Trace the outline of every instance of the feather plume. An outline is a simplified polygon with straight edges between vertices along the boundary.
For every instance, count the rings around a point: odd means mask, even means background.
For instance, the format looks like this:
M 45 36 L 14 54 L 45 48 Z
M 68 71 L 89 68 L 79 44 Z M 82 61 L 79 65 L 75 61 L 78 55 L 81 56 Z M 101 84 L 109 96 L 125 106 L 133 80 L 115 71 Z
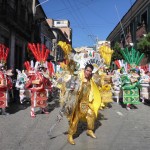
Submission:
M 144 57 L 144 53 L 140 54 L 140 52 L 135 50 L 132 46 L 131 52 L 130 50 L 129 52 L 128 48 L 124 49 L 125 50 L 121 50 L 121 52 L 125 60 L 132 68 L 138 66 L 140 62 L 143 58 Z

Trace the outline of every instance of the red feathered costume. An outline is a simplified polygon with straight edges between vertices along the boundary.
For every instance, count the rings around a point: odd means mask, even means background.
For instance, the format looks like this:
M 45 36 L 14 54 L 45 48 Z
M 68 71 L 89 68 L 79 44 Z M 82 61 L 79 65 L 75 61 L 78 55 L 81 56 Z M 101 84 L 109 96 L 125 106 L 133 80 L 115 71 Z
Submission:
M 8 56 L 9 50 L 9 48 L 8 48 L 2 44 L 0 44 L 0 107 L 2 110 L 2 114 L 6 114 L 5 109 L 7 106 L 8 108 L 8 90 L 12 89 L 12 82 L 10 76 L 12 76 L 12 70 L 6 70 L 6 61 Z
M 52 90 L 51 89 L 51 84 L 50 77 L 52 74 L 52 73 L 48 71 L 52 71 L 52 70 L 47 69 L 45 65 L 46 65 L 46 60 L 50 52 L 50 50 L 46 49 L 47 48 L 43 45 L 37 44 L 37 45 L 29 43 L 28 46 L 29 49 L 33 54 L 37 62 L 34 68 L 31 67 L 29 62 L 25 62 L 25 64 L 24 64 L 27 70 L 28 77 L 29 79 L 26 84 L 25 87 L 31 91 L 31 117 L 35 117 L 34 107 L 40 107 L 42 112 L 44 113 L 48 113 L 45 108 L 47 107 L 48 91 Z M 49 65 L 46 66 L 49 67 Z M 38 62 L 38 66 L 37 64 Z

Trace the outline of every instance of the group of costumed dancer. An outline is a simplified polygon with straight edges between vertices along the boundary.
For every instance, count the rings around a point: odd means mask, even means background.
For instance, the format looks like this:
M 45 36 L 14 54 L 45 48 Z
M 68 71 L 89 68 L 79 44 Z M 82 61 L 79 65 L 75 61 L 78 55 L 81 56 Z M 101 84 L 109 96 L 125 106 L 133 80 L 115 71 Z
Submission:
M 35 64 L 35 66 L 33 61 L 31 61 L 31 63 L 28 61 L 25 62 L 24 65 L 26 69 L 21 71 L 17 69 L 16 70 L 17 74 L 18 73 L 15 86 L 18 90 L 19 88 L 20 103 L 24 103 L 23 102 L 25 98 L 29 98 L 31 101 L 31 109 L 30 114 L 32 118 L 36 117 L 35 110 L 36 107 L 40 108 L 42 114 L 43 113 L 48 114 L 47 107 L 47 100 L 52 88 L 52 84 L 51 80 L 54 73 L 54 69 L 52 63 L 46 61 L 48 56 L 50 52 L 44 45 L 40 44 L 34 44 L 29 43 L 28 46 L 29 49 L 32 53 L 36 60 Z M 9 93 L 13 86 L 13 82 L 11 76 L 13 76 L 12 71 L 13 70 L 7 70 L 6 66 L 6 62 L 8 55 L 9 49 L 2 44 L 0 46 L 0 107 L 2 110 L 2 114 L 6 114 L 6 110 L 5 112 L 6 107 L 8 107 Z
M 133 48 L 130 50 L 127 48 L 121 51 L 124 58 L 125 62 L 118 60 L 114 61 L 119 69 L 114 70 L 112 75 L 108 73 L 108 69 L 111 63 L 111 59 L 113 52 L 108 42 L 104 43 L 100 47 L 97 51 L 84 49 L 85 48 L 75 48 L 76 53 L 73 53 L 71 45 L 59 40 L 58 46 L 60 46 L 64 53 L 65 61 L 60 63 L 61 70 L 56 73 L 52 63 L 47 61 L 48 56 L 50 52 L 43 44 L 28 43 L 28 48 L 32 53 L 35 58 L 36 62 L 30 61 L 32 62 L 27 61 L 24 63 L 25 69 L 21 71 L 17 69 L 16 72 L 18 73 L 16 82 L 15 87 L 19 89 L 20 103 L 23 103 L 25 98 L 29 98 L 31 102 L 30 116 L 35 119 L 36 115 L 35 108 L 39 107 L 42 113 L 48 114 L 47 103 L 48 98 L 51 92 L 53 87 L 59 88 L 60 94 L 59 92 L 60 100 L 60 112 L 67 117 L 69 125 L 68 134 L 68 142 L 73 145 L 75 144 L 73 137 L 76 132 L 79 121 L 83 121 L 87 122 L 87 135 L 93 138 L 97 138 L 94 132 L 94 125 L 97 118 L 101 109 L 107 108 L 108 104 L 113 102 L 113 98 L 116 98 L 118 103 L 122 97 L 123 101 L 129 111 L 131 104 L 140 104 L 140 98 L 144 101 L 145 99 L 149 99 L 149 83 L 150 81 L 149 76 L 146 75 L 142 69 L 137 69 L 141 61 L 145 54 L 141 54 Z M 11 76 L 13 75 L 11 70 L 7 70 L 6 66 L 6 62 L 8 55 L 9 49 L 2 44 L 0 44 L 0 107 L 2 110 L 2 114 L 6 114 L 5 108 L 8 107 L 8 94 L 10 90 L 11 92 L 13 86 Z M 130 66 L 130 68 L 127 67 L 127 62 Z
M 108 103 L 112 102 L 111 82 L 111 78 L 104 70 L 106 65 L 110 65 L 112 55 L 113 51 L 108 46 L 104 45 L 100 48 L 98 52 L 92 51 L 87 51 L 84 49 L 76 49 L 76 55 L 71 52 L 72 49 L 64 42 L 60 41 L 58 44 L 64 52 L 65 56 L 65 63 L 61 63 L 60 65 L 63 70 L 59 75 L 58 82 L 58 86 L 60 89 L 60 102 L 64 110 L 64 114 L 67 116 L 69 124 L 68 135 L 68 142 L 74 146 L 75 142 L 73 136 L 76 132 L 79 121 L 87 121 L 87 135 L 93 138 L 97 138 L 94 132 L 94 125 L 97 118 L 99 114 L 99 110 L 107 106 Z

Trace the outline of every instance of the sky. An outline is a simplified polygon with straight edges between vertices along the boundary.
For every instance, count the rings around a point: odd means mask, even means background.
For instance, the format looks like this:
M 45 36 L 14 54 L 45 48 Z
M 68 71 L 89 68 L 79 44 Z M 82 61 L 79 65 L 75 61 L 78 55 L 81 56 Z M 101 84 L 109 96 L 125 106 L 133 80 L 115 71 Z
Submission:
M 47 2 L 44 0 L 39 0 L 40 4 L 41 3 L 45 1 L 46 2 L 41 5 L 47 17 L 56 20 L 64 20 L 66 19 L 70 21 L 70 28 L 72 28 L 72 45 L 75 49 L 75 47 L 88 46 L 93 46 L 96 44 L 96 40 L 106 40 L 107 37 L 119 22 L 124 15 L 126 14 L 129 9 L 134 3 L 137 0 L 48 0 Z

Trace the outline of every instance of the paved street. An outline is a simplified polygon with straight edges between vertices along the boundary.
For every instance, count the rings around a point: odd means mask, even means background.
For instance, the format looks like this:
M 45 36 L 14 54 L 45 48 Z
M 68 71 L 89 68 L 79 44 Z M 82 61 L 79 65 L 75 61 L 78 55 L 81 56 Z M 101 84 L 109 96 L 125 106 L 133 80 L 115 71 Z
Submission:
M 142 104 L 138 105 L 137 104 L 137 108 L 128 111 L 120 105 L 115 102 L 113 103 L 111 108 L 99 112 L 105 117 L 100 117 L 96 123 L 96 129 L 95 133 L 98 139 L 93 139 L 86 135 L 86 124 L 79 124 L 79 128 L 78 132 L 75 136 L 76 145 L 72 145 L 68 144 L 67 139 L 66 133 L 68 128 L 67 119 L 64 117 L 63 119 L 52 132 L 52 137 L 50 138 L 47 134 L 48 129 L 49 131 L 50 126 L 54 124 L 57 115 L 60 108 L 56 103 L 50 102 L 50 114 L 39 114 L 38 109 L 37 110 L 37 116 L 35 119 L 31 118 L 29 114 L 30 108 L 21 106 L 12 106 L 12 110 L 9 110 L 11 114 L 8 116 L 4 116 L 0 115 L 0 149 L 3 150 L 68 150 L 129 150 L 150 150 L 150 143 L 149 145 L 150 137 L 150 116 L 149 114 L 150 110 L 150 106 Z M 55 104 L 58 107 L 53 108 Z

